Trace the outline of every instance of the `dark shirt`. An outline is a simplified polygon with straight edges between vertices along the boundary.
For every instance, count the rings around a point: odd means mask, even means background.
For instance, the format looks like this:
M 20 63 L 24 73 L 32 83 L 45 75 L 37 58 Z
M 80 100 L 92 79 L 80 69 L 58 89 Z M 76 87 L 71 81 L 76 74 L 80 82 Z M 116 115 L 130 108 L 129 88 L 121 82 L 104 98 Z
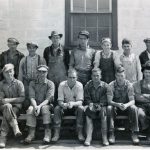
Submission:
M 3 54 L 0 54 L 0 73 L 5 64 L 12 63 L 14 66 L 15 75 L 13 76 L 16 78 L 18 78 L 19 70 L 19 65 L 21 60 L 24 56 L 24 54 L 23 54 L 17 50 L 13 52 L 15 53 L 14 54 L 12 58 L 10 55 L 10 50 L 8 50 L 1 53 Z M 2 75 L 1 73 L 0 80 L 2 80 Z
M 119 103 L 126 103 L 130 101 L 134 100 L 134 90 L 132 84 L 127 80 L 125 80 L 125 84 L 124 85 L 120 87 L 117 83 L 116 79 L 114 82 L 113 80 L 110 84 L 111 88 L 113 92 L 113 101 Z
M 139 56 L 139 57 L 141 64 L 142 69 L 144 65 L 149 59 L 147 50 L 143 51 Z
M 54 83 L 51 81 L 47 79 L 46 79 L 44 83 L 40 83 L 37 81 L 31 81 L 29 87 L 29 96 L 30 100 L 32 98 L 36 100 L 34 101 L 36 101 L 38 105 L 42 103 L 43 101 L 48 100 L 51 102 L 54 95 L 54 90 L 55 86 L 54 88 Z
M 84 92 L 85 104 L 85 105 L 89 105 L 91 103 L 95 103 L 105 105 L 109 104 L 108 103 L 107 98 L 108 96 L 112 96 L 112 92 L 110 86 L 106 83 L 102 81 L 100 81 L 99 86 L 96 88 L 94 87 L 93 82 L 91 79 L 85 86 Z

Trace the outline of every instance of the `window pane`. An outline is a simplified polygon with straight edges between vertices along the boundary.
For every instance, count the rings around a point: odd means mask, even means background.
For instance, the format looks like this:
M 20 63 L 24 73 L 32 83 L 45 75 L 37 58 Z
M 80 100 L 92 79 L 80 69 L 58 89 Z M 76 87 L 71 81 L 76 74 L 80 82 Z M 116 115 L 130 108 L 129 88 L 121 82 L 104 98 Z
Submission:
M 73 26 L 76 27 L 85 27 L 85 15 L 81 14 L 81 15 L 74 14 L 72 17 L 73 17 Z
M 86 15 L 86 27 L 97 27 L 97 15 L 93 14 L 90 14 Z
M 97 28 L 88 28 L 85 30 L 89 31 L 90 35 L 90 41 L 97 42 Z
M 86 12 L 97 12 L 97 0 L 86 0 Z
M 98 38 L 100 42 L 103 37 L 107 37 L 111 38 L 112 37 L 111 34 L 111 28 L 99 28 L 98 31 Z
M 111 5 L 112 1 L 110 0 L 98 0 L 98 11 L 101 12 L 111 12 L 112 8 L 111 10 Z
M 111 18 L 111 14 L 100 14 L 98 18 L 98 26 L 101 27 L 111 27 L 112 25 Z
M 72 0 L 73 2 L 73 12 L 84 12 L 85 10 L 85 0 Z

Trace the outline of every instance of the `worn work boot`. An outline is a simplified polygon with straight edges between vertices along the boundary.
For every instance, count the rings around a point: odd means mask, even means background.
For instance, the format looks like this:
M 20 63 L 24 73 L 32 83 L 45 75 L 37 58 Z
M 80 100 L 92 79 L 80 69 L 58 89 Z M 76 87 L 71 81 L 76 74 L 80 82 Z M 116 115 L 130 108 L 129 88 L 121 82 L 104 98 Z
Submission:
M 109 144 L 107 137 L 107 131 L 102 131 L 102 142 L 104 146 L 108 146 Z
M 50 143 L 51 139 L 51 129 L 45 129 L 45 135 L 43 141 L 45 144 L 48 143 Z
M 54 131 L 54 135 L 52 139 L 52 142 L 57 142 L 59 140 L 60 136 L 60 128 L 55 128 Z
M 84 128 L 78 128 L 78 140 L 81 142 L 83 142 L 85 139 L 83 135 L 82 130 Z
M 29 129 L 29 133 L 27 137 L 25 138 L 24 143 L 26 144 L 30 144 L 35 137 L 35 128 L 31 127 Z
M 108 139 L 110 144 L 114 144 L 115 142 L 115 138 L 114 131 L 110 131 L 109 134 L 109 139 Z
M 133 144 L 137 144 L 135 145 L 139 144 L 138 134 L 135 132 L 133 132 L 131 136 Z
M 5 148 L 6 144 L 6 137 L 4 136 L 0 136 L 0 148 Z
M 85 146 L 90 146 L 91 144 L 92 139 L 92 135 L 88 135 L 84 143 Z

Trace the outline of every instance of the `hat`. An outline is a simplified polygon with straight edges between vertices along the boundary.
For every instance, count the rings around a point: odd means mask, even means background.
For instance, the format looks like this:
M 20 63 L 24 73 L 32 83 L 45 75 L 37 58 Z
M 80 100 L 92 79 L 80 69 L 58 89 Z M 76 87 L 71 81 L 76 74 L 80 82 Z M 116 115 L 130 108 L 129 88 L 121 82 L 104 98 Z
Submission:
M 147 38 L 143 40 L 145 43 L 150 42 L 150 38 Z
M 17 45 L 19 44 L 19 41 L 17 39 L 13 38 L 8 38 L 7 42 L 9 42 L 13 43 Z
M 116 73 L 121 73 L 125 71 L 124 67 L 120 66 L 116 69 Z
M 111 39 L 109 38 L 102 38 L 101 43 L 104 44 L 102 43 L 107 42 L 111 43 Z
M 52 31 L 50 36 L 48 36 L 50 40 L 53 36 L 60 36 L 61 39 L 63 35 L 64 34 L 61 34 L 56 31 Z
M 142 69 L 142 73 L 144 70 L 150 70 L 150 61 L 145 61 L 147 62 L 143 65 Z
M 89 32 L 85 30 L 81 31 L 80 31 L 78 35 L 79 38 L 79 35 L 85 35 L 88 39 L 89 37 Z
M 45 65 L 39 65 L 37 68 L 38 71 L 43 71 L 47 72 L 48 71 L 48 67 Z
M 14 69 L 14 65 L 12 64 L 7 64 L 3 67 L 2 72 L 6 72 L 11 69 Z
M 35 42 L 29 42 L 26 44 L 28 48 L 29 46 L 30 48 L 30 46 L 38 48 L 38 44 Z

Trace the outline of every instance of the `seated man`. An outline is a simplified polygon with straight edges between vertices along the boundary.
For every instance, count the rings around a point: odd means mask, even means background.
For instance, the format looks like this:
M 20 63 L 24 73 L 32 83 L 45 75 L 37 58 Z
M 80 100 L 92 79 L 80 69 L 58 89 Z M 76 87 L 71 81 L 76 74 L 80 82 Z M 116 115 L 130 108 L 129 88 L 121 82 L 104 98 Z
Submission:
M 116 80 L 111 82 L 110 85 L 112 89 L 113 93 L 113 97 L 109 103 L 112 106 L 108 106 L 109 130 L 109 141 L 112 145 L 113 144 L 115 143 L 114 128 L 114 118 L 117 114 L 121 114 L 128 115 L 130 123 L 131 123 L 132 137 L 133 144 L 138 144 L 139 142 L 138 135 L 137 135 L 139 130 L 138 123 L 138 113 L 136 105 L 135 107 L 134 92 L 133 87 L 131 83 L 127 80 L 125 78 L 125 70 L 123 67 L 119 67 L 116 71 Z
M 99 118 L 100 116 L 101 120 L 101 131 L 102 135 L 103 145 L 107 146 L 109 143 L 107 139 L 107 108 L 108 102 L 107 104 L 107 99 L 109 99 L 113 96 L 112 95 L 111 89 L 108 84 L 102 81 L 101 80 L 101 73 L 100 69 L 97 68 L 92 70 L 92 80 L 87 83 L 85 87 L 84 95 L 85 99 L 85 107 L 87 107 L 85 112 L 86 116 L 86 121 L 87 127 L 86 131 L 87 137 L 84 144 L 86 145 L 84 146 L 89 146 L 91 142 L 92 138 L 93 126 L 93 119 Z
M 45 143 L 49 143 L 51 139 L 51 131 L 50 127 L 51 119 L 51 114 L 50 109 L 51 111 L 51 105 L 53 100 L 54 94 L 54 83 L 46 78 L 47 76 L 48 71 L 48 67 L 45 65 L 41 65 L 37 67 L 37 80 L 35 81 L 31 81 L 29 87 L 29 95 L 31 103 L 27 111 L 27 120 L 26 124 L 29 128 L 29 133 L 26 139 L 25 138 L 25 143 L 31 143 L 31 142 L 35 137 L 35 129 L 37 124 L 36 122 L 36 118 L 41 114 L 42 114 L 43 122 L 45 129 L 45 135 L 43 141 Z
M 23 103 L 25 95 L 24 91 L 24 87 L 22 82 L 14 78 L 14 65 L 12 64 L 7 64 L 3 67 L 2 71 L 4 78 L 5 79 L 0 82 L 0 111 L 2 112 L 3 116 L 3 117 L 1 125 L 1 131 L 0 144 L 0 148 L 4 148 L 6 145 L 6 137 L 8 134 L 10 126 L 11 127 L 12 127 L 14 134 L 17 137 L 22 135 L 22 134 L 19 129 L 17 119 L 17 115 L 19 115 L 19 110 L 20 112 L 22 105 L 22 101 Z
M 136 105 L 138 108 L 138 114 L 139 122 L 141 126 L 141 129 L 144 130 L 148 128 L 149 126 L 149 122 L 147 116 L 150 116 L 150 65 L 148 61 L 145 65 L 145 67 L 143 64 L 143 73 L 144 79 L 134 83 L 133 85 L 135 94 L 135 99 Z
M 61 123 L 63 113 L 65 115 L 72 115 L 76 114 L 77 118 L 77 125 L 78 137 L 79 141 L 84 141 L 84 138 L 82 133 L 83 125 L 83 120 L 84 110 L 82 105 L 83 99 L 83 85 L 79 82 L 77 80 L 77 73 L 75 69 L 70 69 L 69 68 L 68 73 L 67 81 L 64 81 L 60 83 L 58 90 L 58 106 L 55 107 L 54 112 L 54 136 L 52 139 L 53 142 L 57 142 L 59 138 Z

